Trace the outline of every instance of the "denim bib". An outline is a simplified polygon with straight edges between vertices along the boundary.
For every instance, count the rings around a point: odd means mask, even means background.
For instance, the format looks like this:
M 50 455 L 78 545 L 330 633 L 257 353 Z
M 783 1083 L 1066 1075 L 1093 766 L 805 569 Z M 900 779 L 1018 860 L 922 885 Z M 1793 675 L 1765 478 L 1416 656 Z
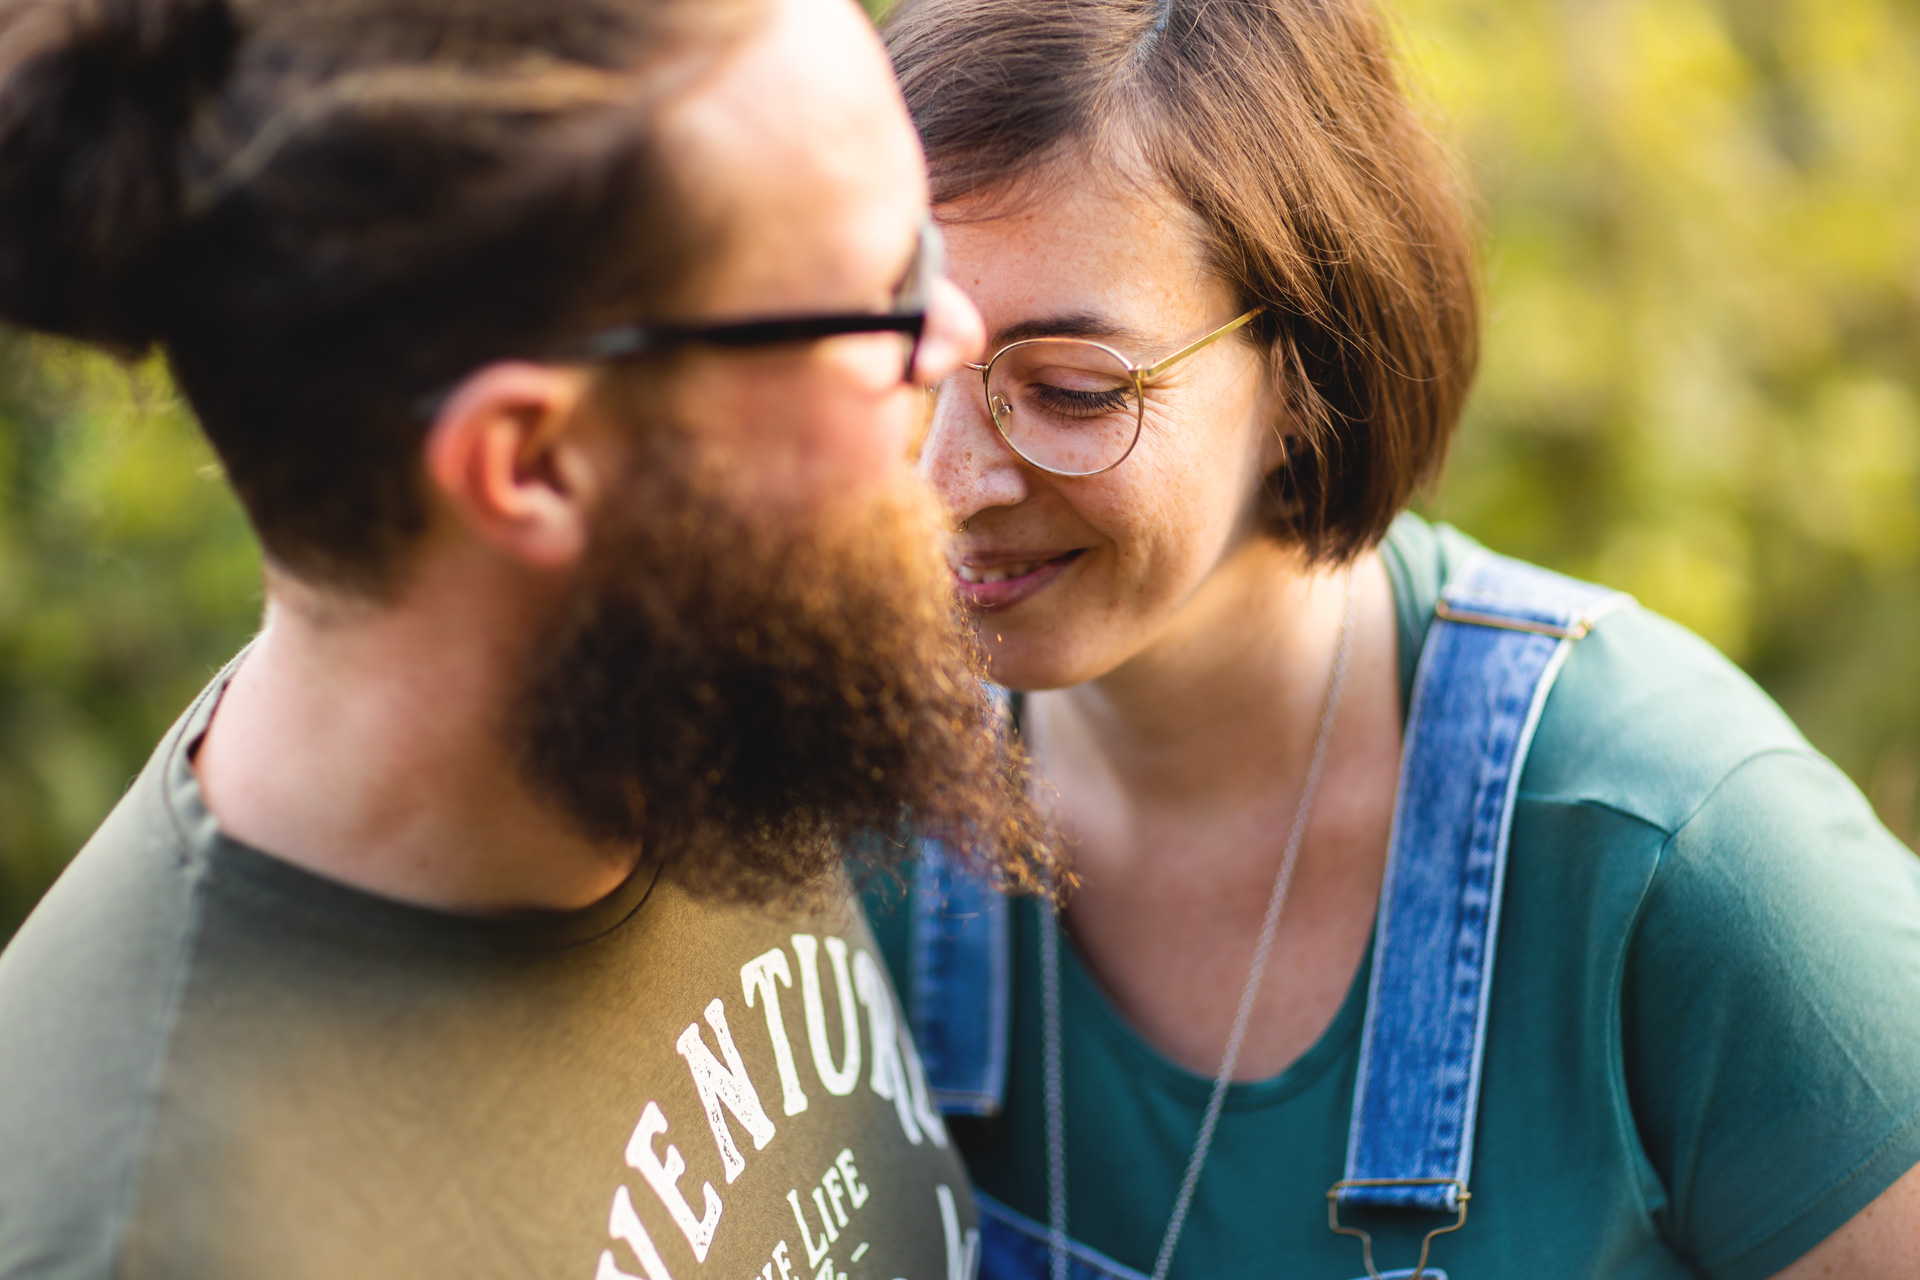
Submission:
M 1425 1265 L 1377 1273 L 1366 1234 L 1341 1220 L 1341 1210 L 1384 1210 L 1434 1216 L 1428 1238 L 1464 1227 L 1500 905 L 1514 804 L 1527 751 L 1553 681 L 1572 646 L 1606 613 L 1628 602 L 1625 596 L 1484 551 L 1465 562 L 1442 592 L 1421 656 L 1408 714 L 1388 864 L 1382 891 L 1344 1176 L 1328 1193 L 1330 1228 L 1357 1237 L 1367 1276 L 1385 1280 L 1447 1280 L 1443 1272 Z M 1007 901 L 930 842 L 915 868 L 909 1012 L 934 1100 L 947 1114 L 993 1115 L 1004 1102 L 1011 1012 L 1011 926 Z M 981 1195 L 983 1280 L 1045 1280 L 1049 1273 L 1047 1228 Z M 1143 1274 L 1075 1241 L 1069 1254 L 1072 1280 L 1145 1280 Z

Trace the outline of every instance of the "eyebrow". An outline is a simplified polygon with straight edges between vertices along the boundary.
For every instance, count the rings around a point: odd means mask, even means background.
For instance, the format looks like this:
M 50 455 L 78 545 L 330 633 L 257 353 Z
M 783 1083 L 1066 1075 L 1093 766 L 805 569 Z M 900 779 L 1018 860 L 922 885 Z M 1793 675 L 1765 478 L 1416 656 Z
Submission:
M 992 343 L 997 347 L 1033 338 L 1051 337 L 1114 340 L 1137 346 L 1151 345 L 1151 338 L 1100 314 L 1082 311 L 1028 319 L 996 331 Z

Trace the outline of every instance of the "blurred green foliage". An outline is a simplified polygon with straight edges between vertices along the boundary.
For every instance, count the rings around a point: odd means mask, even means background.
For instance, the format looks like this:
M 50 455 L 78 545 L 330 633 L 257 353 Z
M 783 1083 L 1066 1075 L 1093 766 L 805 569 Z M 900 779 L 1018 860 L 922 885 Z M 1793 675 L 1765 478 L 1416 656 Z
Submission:
M 0 939 L 4 939 L 114 803 L 181 708 L 256 626 L 261 606 L 258 560 L 243 518 L 189 417 L 156 362 L 132 368 L 63 344 L 16 337 L 0 341 Z
M 1701 633 L 1742 663 L 1867 791 L 1887 824 L 1913 843 L 1920 764 L 1920 6 L 1889 0 L 1398 0 L 1415 83 L 1457 143 L 1487 231 L 1488 323 L 1483 372 L 1445 482 L 1429 508 L 1502 549 L 1623 588 Z
M 1489 327 L 1483 374 L 1448 477 L 1427 508 L 1501 548 L 1619 586 L 1699 631 L 1743 663 L 1866 790 L 1893 829 L 1913 842 L 1920 775 L 1920 9 L 1905 0 L 1398 0 L 1414 84 L 1458 147 L 1486 229 Z M 4 938 L 117 797 L 178 710 L 257 625 L 259 565 L 242 517 L 162 373 L 31 339 L 0 343 L 0 938 Z

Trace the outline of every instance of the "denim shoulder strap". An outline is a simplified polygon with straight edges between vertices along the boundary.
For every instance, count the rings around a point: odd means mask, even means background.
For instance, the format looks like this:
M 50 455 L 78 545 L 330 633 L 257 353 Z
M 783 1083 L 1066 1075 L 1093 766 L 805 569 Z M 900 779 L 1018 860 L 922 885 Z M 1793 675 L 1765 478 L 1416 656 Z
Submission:
M 1344 1179 L 1329 1193 L 1335 1211 L 1344 1206 L 1420 1209 L 1464 1215 L 1508 840 L 1521 771 L 1552 682 L 1574 643 L 1626 596 L 1482 551 L 1464 563 L 1442 593 L 1422 654 L 1408 716 L 1402 772 L 1381 902 Z
M 1007 898 L 959 863 L 936 841 L 925 841 L 915 868 L 912 889 L 908 1015 L 934 1102 L 944 1113 L 983 1116 L 997 1114 L 1003 1106 L 1009 1041 L 1011 959 L 1010 908 Z

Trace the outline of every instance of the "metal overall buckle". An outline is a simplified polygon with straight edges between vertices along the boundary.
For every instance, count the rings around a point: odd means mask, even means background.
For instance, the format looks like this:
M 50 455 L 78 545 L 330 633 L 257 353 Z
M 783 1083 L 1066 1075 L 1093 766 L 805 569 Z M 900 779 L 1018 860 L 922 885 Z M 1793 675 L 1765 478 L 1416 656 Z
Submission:
M 1353 1188 L 1449 1186 L 1456 1191 L 1457 1217 L 1453 1223 L 1431 1230 L 1423 1239 L 1416 1267 L 1406 1280 L 1421 1280 L 1425 1274 L 1431 1244 L 1436 1236 L 1458 1230 L 1465 1224 L 1470 1196 L 1463 1181 L 1452 1178 L 1413 1178 L 1409 1179 L 1358 1179 L 1336 1182 L 1327 1194 L 1330 1229 L 1336 1233 L 1360 1238 L 1366 1272 L 1370 1280 L 1382 1280 L 1374 1264 L 1371 1235 L 1362 1229 L 1342 1225 L 1339 1219 L 1339 1196 L 1342 1191 Z

